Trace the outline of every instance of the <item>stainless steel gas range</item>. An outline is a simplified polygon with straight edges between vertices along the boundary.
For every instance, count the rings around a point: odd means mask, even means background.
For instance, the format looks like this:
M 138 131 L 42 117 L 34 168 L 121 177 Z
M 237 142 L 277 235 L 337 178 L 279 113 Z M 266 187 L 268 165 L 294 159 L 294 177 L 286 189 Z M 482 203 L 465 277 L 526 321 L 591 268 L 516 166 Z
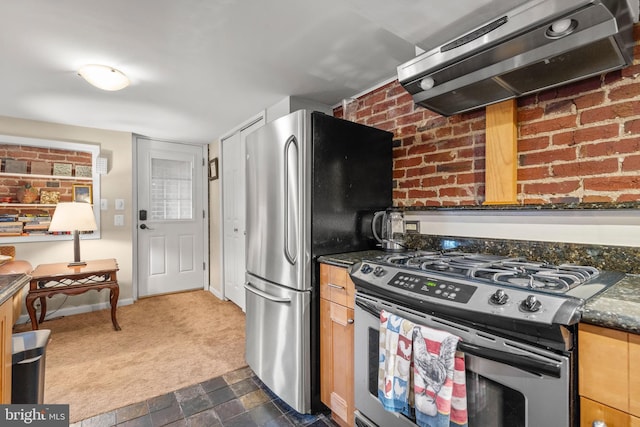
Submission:
M 355 375 L 356 425 L 361 426 L 414 426 L 413 418 L 384 410 L 377 397 L 378 384 L 379 314 L 382 309 L 414 322 L 449 332 L 461 338 L 457 349 L 465 353 L 467 398 L 469 427 L 578 427 L 576 329 L 585 300 L 599 293 L 620 280 L 624 273 L 601 271 L 592 267 L 565 264 L 561 265 L 533 262 L 524 259 L 462 252 L 417 252 L 384 255 L 366 260 L 353 266 L 350 274 L 356 286 L 355 333 Z

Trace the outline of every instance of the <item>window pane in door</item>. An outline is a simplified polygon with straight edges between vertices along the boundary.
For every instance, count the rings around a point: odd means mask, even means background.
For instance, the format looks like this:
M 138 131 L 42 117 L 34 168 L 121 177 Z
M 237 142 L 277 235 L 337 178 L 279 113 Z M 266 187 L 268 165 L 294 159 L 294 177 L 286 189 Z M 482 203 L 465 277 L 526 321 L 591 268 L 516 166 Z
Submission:
M 188 220 L 193 219 L 193 197 L 192 164 L 188 161 L 184 161 L 153 158 L 151 166 L 151 220 Z

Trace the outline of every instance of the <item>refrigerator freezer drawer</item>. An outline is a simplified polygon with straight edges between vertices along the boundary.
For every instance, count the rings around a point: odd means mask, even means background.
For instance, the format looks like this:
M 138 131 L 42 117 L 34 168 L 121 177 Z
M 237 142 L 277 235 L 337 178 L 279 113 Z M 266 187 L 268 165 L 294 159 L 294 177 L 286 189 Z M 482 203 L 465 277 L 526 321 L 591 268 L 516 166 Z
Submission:
M 307 291 L 297 291 L 270 283 L 248 274 L 245 286 L 247 291 L 246 296 L 246 361 L 258 377 L 277 395 L 290 406 L 300 413 L 311 413 L 310 383 L 311 379 L 310 370 L 310 311 L 311 293 Z

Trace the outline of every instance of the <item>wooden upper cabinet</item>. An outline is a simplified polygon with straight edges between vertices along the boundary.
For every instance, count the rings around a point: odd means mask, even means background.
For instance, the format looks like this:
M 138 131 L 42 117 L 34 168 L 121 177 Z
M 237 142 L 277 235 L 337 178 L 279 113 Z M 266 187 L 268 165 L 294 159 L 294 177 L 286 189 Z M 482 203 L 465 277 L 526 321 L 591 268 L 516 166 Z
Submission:
M 517 145 L 517 103 L 515 98 L 491 105 L 486 107 L 486 146 L 485 187 L 485 205 L 513 204 L 517 202 L 517 164 L 518 160 Z

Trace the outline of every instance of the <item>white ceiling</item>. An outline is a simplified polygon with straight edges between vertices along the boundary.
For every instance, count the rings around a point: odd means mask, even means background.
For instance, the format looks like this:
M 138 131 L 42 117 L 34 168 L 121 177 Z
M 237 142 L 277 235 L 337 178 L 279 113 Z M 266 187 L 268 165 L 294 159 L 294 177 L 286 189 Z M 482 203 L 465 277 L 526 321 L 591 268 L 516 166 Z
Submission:
M 331 105 L 394 77 L 398 65 L 414 57 L 416 43 L 426 47 L 444 42 L 525 0 L 393 0 L 1 0 L 0 8 L 0 115 L 137 133 L 155 138 L 188 142 L 211 142 L 268 106 L 290 94 Z M 132 84 L 120 92 L 105 92 L 92 87 L 76 74 L 78 67 L 88 63 L 102 63 L 118 68 L 130 77 Z

